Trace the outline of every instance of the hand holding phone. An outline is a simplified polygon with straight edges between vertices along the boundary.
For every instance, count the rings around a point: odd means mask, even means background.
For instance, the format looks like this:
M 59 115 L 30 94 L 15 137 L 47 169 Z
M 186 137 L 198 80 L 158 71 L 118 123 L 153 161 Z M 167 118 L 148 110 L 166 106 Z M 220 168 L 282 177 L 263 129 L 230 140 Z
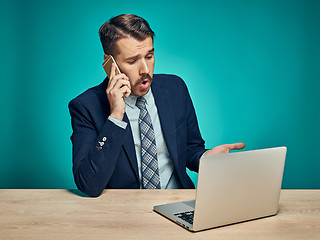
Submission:
M 113 57 L 109 55 L 104 62 L 103 66 L 107 74 L 109 79 L 108 84 L 106 91 L 109 102 L 110 108 L 110 116 L 121 121 L 122 121 L 125 111 L 125 104 L 124 97 L 128 97 L 131 92 L 131 87 L 129 79 L 125 74 L 121 73 Z

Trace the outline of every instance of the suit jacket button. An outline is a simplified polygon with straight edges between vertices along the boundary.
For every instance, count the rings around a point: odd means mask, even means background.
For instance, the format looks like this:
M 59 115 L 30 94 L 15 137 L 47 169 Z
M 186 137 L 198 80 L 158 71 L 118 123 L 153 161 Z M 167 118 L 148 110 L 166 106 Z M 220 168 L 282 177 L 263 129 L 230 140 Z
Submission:
M 102 140 L 105 141 L 106 141 L 107 138 L 105 137 L 104 136 Z

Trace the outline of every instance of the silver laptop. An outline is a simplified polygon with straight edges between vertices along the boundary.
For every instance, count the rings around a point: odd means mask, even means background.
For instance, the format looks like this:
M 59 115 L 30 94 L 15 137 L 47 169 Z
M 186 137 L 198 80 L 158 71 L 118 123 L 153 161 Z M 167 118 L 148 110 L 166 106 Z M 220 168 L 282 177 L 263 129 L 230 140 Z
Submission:
M 246 151 L 202 157 L 200 161 L 196 199 L 194 200 L 154 206 L 154 211 L 166 217 L 191 231 L 198 231 L 245 221 L 275 215 L 278 209 L 281 186 L 287 147 L 280 147 L 266 149 L 250 151 Z

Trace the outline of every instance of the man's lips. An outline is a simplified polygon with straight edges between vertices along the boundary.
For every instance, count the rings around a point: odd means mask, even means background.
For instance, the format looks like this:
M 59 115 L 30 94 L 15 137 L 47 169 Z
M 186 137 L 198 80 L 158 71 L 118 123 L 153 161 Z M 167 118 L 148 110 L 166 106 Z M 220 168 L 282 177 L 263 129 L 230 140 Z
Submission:
M 150 79 L 146 79 L 144 80 L 139 84 L 142 85 L 140 84 L 144 85 L 152 81 L 148 80 Z
M 144 81 L 140 83 L 139 87 L 141 90 L 145 90 L 149 88 L 151 84 L 151 81 L 149 80 L 144 80 Z

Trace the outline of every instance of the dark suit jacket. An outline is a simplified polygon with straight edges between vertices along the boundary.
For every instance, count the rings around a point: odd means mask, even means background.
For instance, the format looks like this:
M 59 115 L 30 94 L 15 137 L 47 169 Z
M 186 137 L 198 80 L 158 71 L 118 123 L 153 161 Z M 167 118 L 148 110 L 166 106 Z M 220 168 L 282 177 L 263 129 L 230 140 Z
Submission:
M 81 191 L 90 196 L 99 196 L 105 188 L 140 188 L 137 162 L 133 138 L 128 118 L 125 113 L 123 121 L 128 123 L 127 128 L 123 129 L 107 119 L 110 113 L 110 108 L 106 93 L 108 79 L 106 78 L 101 84 L 86 91 L 74 99 L 69 103 L 69 107 L 73 131 L 71 138 L 73 145 L 73 172 L 76 185 Z M 193 184 L 186 172 L 186 167 L 193 171 L 198 171 L 199 159 L 206 150 L 199 129 L 193 105 L 186 86 L 182 79 L 173 75 L 155 74 L 151 86 L 158 112 L 162 129 L 169 153 L 174 166 L 174 174 L 181 188 L 194 188 Z M 100 148 L 100 142 L 104 141 L 104 145 Z

